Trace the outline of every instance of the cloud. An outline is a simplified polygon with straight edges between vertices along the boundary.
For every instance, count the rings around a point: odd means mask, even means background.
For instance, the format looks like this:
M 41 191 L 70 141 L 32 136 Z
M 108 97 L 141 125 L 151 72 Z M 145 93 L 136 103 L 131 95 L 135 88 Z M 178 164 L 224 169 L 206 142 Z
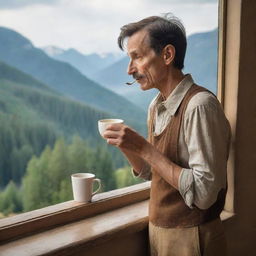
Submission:
M 0 0 L 0 26 L 12 28 L 31 40 L 35 46 L 39 47 L 49 45 L 54 45 L 65 49 L 70 48 L 74 48 L 84 53 L 89 53 L 96 52 L 100 53 L 109 52 L 118 52 L 117 39 L 121 26 L 128 23 L 133 22 L 152 15 L 159 15 L 163 13 L 170 12 L 181 19 L 186 29 L 188 36 L 192 33 L 211 30 L 217 27 L 218 23 L 218 5 L 216 1 L 212 3 L 202 4 L 199 3 L 200 0 L 194 0 L 196 4 L 191 3 L 187 0 L 180 1 L 176 0 L 160 0 L 156 1 L 148 0 L 130 0 L 125 2 L 118 0 L 59 0 L 45 1 L 33 0 L 33 6 L 30 1 L 18 0 L 20 1 L 9 0 L 5 0 L 6 3 L 30 2 L 30 5 L 22 6 L 10 9 L 1 9 L 2 0 Z
M 37 4 L 44 5 L 53 5 L 59 2 L 61 0 L 0 0 L 0 9 L 16 9 L 21 8 L 32 5 L 39 5 Z

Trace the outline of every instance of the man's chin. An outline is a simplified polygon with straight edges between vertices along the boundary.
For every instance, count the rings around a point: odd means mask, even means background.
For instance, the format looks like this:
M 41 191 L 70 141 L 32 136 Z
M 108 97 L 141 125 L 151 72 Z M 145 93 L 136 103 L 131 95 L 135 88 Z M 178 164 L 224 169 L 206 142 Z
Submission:
M 151 89 L 151 87 L 146 84 L 140 84 L 140 89 L 144 91 Z

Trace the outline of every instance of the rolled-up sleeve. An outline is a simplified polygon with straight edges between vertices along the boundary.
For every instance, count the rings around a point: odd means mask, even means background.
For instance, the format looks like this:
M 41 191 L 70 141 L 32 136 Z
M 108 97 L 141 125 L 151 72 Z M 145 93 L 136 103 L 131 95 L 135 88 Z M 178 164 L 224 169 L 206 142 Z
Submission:
M 179 191 L 187 205 L 192 208 L 194 205 L 201 209 L 207 209 L 216 201 L 219 191 L 226 186 L 226 172 L 229 147 L 230 133 L 230 127 L 224 114 L 220 107 L 213 105 L 199 105 L 190 112 L 185 114 L 184 121 L 184 134 L 189 156 L 188 164 L 189 168 L 183 168 L 179 178 Z

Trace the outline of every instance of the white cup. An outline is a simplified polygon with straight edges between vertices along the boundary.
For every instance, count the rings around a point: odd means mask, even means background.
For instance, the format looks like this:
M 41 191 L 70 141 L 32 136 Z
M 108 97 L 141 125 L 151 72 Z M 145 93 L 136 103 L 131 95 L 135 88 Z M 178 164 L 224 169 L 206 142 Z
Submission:
M 108 125 L 114 124 L 117 123 L 124 123 L 124 120 L 120 119 L 101 119 L 103 120 L 99 120 L 98 123 L 98 128 L 99 132 L 103 138 L 103 135 Z
M 73 196 L 75 201 L 80 202 L 90 202 L 92 198 L 92 196 L 96 194 L 100 190 L 101 186 L 101 180 L 96 178 L 95 179 L 95 175 L 91 173 L 77 173 L 72 175 L 71 176 L 72 184 Z M 98 187 L 96 191 L 93 192 L 93 183 L 96 182 L 98 183 Z

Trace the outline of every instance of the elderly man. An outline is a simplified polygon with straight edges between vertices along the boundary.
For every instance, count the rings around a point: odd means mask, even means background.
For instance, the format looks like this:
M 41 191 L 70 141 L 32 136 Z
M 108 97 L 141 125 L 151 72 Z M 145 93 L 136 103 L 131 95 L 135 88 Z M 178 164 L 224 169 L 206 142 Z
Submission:
M 182 72 L 187 43 L 184 27 L 178 19 L 169 15 L 162 17 L 154 16 L 146 18 L 140 21 L 128 24 L 122 27 L 118 40 L 119 47 L 123 50 L 127 38 L 127 51 L 130 61 L 128 68 L 128 74 L 133 76 L 141 86 L 141 90 L 158 89 L 159 93 L 149 106 L 148 117 L 148 140 L 146 140 L 131 128 L 123 124 L 110 125 L 103 136 L 109 144 L 116 146 L 123 152 L 132 166 L 135 174 L 143 178 L 152 180 L 149 208 L 149 238 L 151 255 L 165 256 L 226 255 L 225 238 L 221 222 L 219 216 L 224 206 L 226 190 L 226 171 L 230 140 L 230 126 L 216 97 L 206 89 L 195 84 L 191 76 Z

